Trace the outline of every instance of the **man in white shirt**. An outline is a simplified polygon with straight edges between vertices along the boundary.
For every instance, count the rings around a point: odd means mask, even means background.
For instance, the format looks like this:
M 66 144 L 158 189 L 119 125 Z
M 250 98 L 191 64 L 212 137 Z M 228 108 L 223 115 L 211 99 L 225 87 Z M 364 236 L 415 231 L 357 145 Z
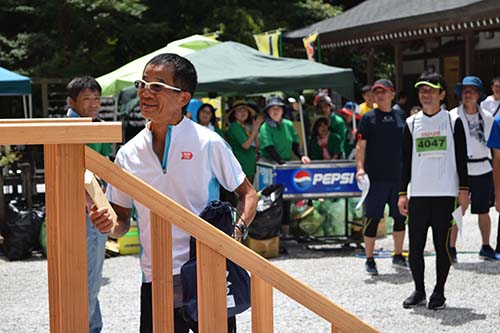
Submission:
M 482 247 L 479 253 L 480 258 L 487 260 L 496 260 L 496 253 L 490 245 L 491 222 L 489 214 L 490 207 L 494 206 L 494 196 L 493 181 L 491 161 L 491 152 L 487 145 L 487 141 L 492 127 L 493 118 L 489 112 L 485 112 L 479 105 L 479 101 L 485 97 L 482 81 L 478 77 L 472 76 L 466 76 L 455 88 L 455 92 L 457 96 L 461 96 L 462 104 L 451 111 L 452 115 L 460 117 L 464 126 L 467 144 L 468 171 L 469 181 L 469 190 L 471 198 L 471 214 L 478 214 L 478 222 L 482 240 Z M 457 262 L 456 254 L 457 226 L 454 225 L 451 233 L 450 242 L 452 262 Z
M 500 110 L 500 77 L 496 77 L 492 79 L 491 83 L 491 87 L 493 94 L 489 96 L 483 101 L 481 103 L 481 108 L 491 113 L 493 117 L 495 117 L 499 114 Z
M 130 172 L 197 215 L 213 200 L 219 199 L 219 184 L 231 192 L 236 192 L 239 198 L 238 210 L 241 214 L 235 230 L 235 238 L 240 238 L 241 233 L 254 218 L 257 204 L 257 194 L 247 179 L 227 143 L 216 133 L 194 122 L 183 116 L 183 109 L 194 94 L 197 83 L 197 76 L 194 66 L 186 59 L 174 54 L 161 54 L 156 56 L 147 63 L 141 80 L 136 81 L 142 116 L 149 120 L 144 129 L 118 151 L 115 163 Z M 93 207 L 90 217 L 95 226 L 102 232 L 108 232 L 114 238 L 122 236 L 129 229 L 132 207 L 136 208 L 142 249 L 140 261 L 143 274 L 143 282 L 141 288 L 141 309 L 140 332 L 152 332 L 151 242 L 149 221 L 150 212 L 147 207 L 110 185 L 106 193 L 118 216 L 117 225 L 110 219 L 106 209 L 97 209 Z M 190 328 L 182 313 L 182 286 L 180 282 L 180 268 L 189 258 L 189 235 L 175 225 L 172 228 L 172 248 L 174 283 L 174 320 L 175 332 L 188 332 Z M 232 333 L 235 328 L 235 320 L 227 327 Z

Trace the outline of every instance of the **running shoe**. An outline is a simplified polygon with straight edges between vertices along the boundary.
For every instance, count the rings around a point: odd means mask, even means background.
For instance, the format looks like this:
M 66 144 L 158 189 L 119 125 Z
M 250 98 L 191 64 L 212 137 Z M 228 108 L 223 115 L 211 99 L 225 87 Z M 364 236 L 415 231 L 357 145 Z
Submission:
M 424 292 L 418 291 L 414 291 L 409 297 L 404 300 L 403 305 L 404 308 L 412 308 L 420 306 L 425 306 L 426 304 L 426 296 Z
M 378 275 L 378 270 L 376 266 L 375 260 L 372 257 L 371 259 L 367 259 L 365 263 L 365 270 L 368 275 Z
M 446 299 L 444 296 L 444 295 L 434 292 L 433 293 L 430 298 L 428 304 L 428 309 L 435 310 L 440 310 L 445 308 L 445 303 Z
M 409 268 L 408 262 L 407 261 L 405 257 L 401 254 L 397 255 L 394 255 L 392 259 L 392 266 L 395 268 L 402 268 L 408 270 Z
M 482 246 L 482 247 L 479 253 L 479 257 L 482 259 L 487 260 L 498 260 L 495 252 L 489 245 L 487 246 Z

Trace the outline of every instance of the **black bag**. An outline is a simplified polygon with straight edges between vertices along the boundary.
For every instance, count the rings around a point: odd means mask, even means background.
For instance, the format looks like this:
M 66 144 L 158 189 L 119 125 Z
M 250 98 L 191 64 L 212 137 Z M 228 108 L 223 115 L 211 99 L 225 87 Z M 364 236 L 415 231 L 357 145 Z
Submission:
M 5 237 L 3 250 L 9 260 L 21 260 L 31 257 L 32 252 L 34 249 L 39 247 L 38 240 L 40 229 L 45 217 L 45 213 L 44 209 L 27 209 L 18 201 L 13 200 L 9 204 L 7 212 L 6 221 L 4 228 L 4 237 Z
M 226 260 L 227 292 L 227 318 L 232 317 L 248 309 L 251 305 L 250 284 L 250 277 L 246 270 L 235 264 L 231 260 Z M 181 268 L 181 276 L 183 291 L 184 312 L 195 321 L 198 321 L 196 259 L 196 242 L 195 238 L 191 237 L 190 242 L 190 258 Z M 232 235 L 233 229 L 233 212 L 234 208 L 227 202 L 213 201 L 201 212 L 200 217 L 229 235 Z
M 284 187 L 279 184 L 272 184 L 262 190 L 258 203 L 256 216 L 249 227 L 249 236 L 255 239 L 261 240 L 262 239 L 268 239 L 279 235 L 283 212 L 283 198 L 282 198 Z

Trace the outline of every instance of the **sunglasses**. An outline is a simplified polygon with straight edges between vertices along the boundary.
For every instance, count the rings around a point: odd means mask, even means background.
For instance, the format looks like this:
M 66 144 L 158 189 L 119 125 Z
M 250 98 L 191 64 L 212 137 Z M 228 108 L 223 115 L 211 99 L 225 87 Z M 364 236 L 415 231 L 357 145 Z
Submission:
M 148 88 L 151 92 L 156 93 L 160 93 L 163 89 L 167 89 L 172 90 L 177 92 L 181 92 L 183 90 L 182 89 L 172 86 L 166 84 L 161 82 L 148 82 L 139 79 L 134 82 L 134 86 L 138 89 L 140 90 Z

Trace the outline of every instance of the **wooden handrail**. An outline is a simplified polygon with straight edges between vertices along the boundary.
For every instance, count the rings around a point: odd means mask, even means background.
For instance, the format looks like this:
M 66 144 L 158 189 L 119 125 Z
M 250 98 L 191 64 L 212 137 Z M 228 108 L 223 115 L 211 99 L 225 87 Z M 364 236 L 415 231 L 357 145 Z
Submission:
M 0 119 L 0 124 L 19 124 L 40 123 L 64 123 L 87 122 L 92 122 L 92 118 L 88 117 L 81 117 L 77 118 L 41 118 L 19 119 Z
M 138 178 L 117 166 L 90 148 L 86 147 L 85 152 L 85 166 L 104 180 L 149 208 L 153 212 L 165 219 L 174 223 L 207 247 L 236 263 L 288 296 L 331 323 L 333 327 L 345 332 L 378 332 L 375 328 L 364 322 L 316 291 L 297 280 L 240 243 L 232 239 L 222 232 L 172 200 Z
M 122 126 L 120 122 L 95 122 L 79 121 L 75 122 L 63 121 L 57 121 L 53 122 L 34 122 L 0 123 L 0 144 L 69 144 L 73 144 L 95 142 L 120 142 L 122 138 L 121 134 Z

